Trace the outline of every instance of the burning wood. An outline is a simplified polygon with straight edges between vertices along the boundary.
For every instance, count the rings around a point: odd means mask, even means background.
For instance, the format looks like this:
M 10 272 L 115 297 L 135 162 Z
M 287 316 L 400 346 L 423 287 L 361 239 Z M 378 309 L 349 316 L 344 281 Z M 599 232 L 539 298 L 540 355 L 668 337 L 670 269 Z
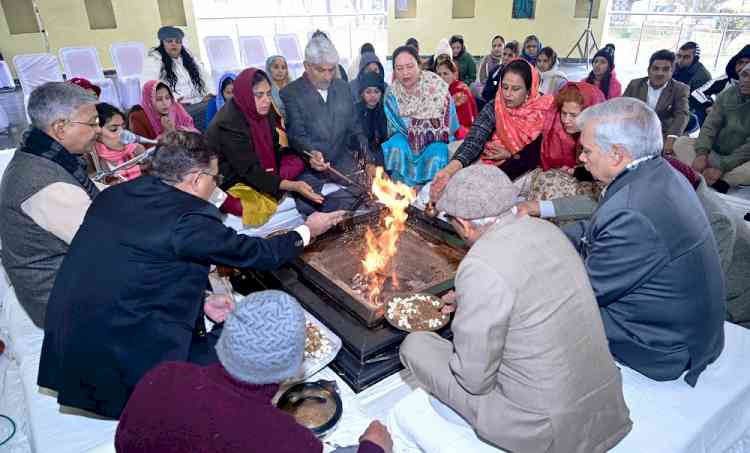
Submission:
M 402 183 L 395 183 L 385 176 L 382 167 L 378 167 L 372 185 L 372 192 L 380 203 L 386 206 L 387 212 L 383 220 L 384 228 L 378 236 L 368 227 L 365 237 L 367 246 L 366 254 L 362 263 L 364 275 L 367 279 L 368 297 L 369 302 L 373 304 L 381 303 L 379 297 L 385 280 L 391 273 L 392 283 L 394 287 L 398 286 L 395 269 L 387 270 L 397 250 L 397 246 L 400 235 L 404 231 L 407 218 L 406 210 L 410 204 L 416 197 L 414 190 Z

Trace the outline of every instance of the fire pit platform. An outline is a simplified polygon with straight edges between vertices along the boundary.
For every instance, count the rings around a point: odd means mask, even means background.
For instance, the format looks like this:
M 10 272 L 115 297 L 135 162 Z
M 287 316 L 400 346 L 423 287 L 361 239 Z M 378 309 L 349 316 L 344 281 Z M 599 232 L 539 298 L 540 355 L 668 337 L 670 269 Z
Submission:
M 365 234 L 369 227 L 377 236 L 382 228 L 378 224 L 379 212 L 357 215 L 347 225 L 336 229 L 317 239 L 300 258 L 294 260 L 291 266 L 308 281 L 323 291 L 344 309 L 358 317 L 370 328 L 382 323 L 384 312 L 384 304 L 394 296 L 418 293 L 440 294 L 453 287 L 453 278 L 465 251 L 456 237 L 423 221 L 418 217 L 410 215 L 397 243 L 398 250 L 392 259 L 382 285 L 378 303 L 369 302 L 367 287 L 360 284 L 367 279 L 362 274 L 362 263 L 366 250 Z M 412 209 L 409 213 L 414 215 L 417 211 Z
M 398 354 L 399 346 L 407 334 L 392 327 L 382 319 L 382 311 L 368 304 L 366 296 L 352 290 L 348 284 L 361 267 L 356 259 L 348 258 L 346 250 L 355 251 L 358 244 L 345 244 L 348 233 L 358 235 L 357 228 L 373 220 L 373 214 L 355 217 L 351 224 L 330 232 L 319 239 L 301 258 L 278 270 L 252 274 L 264 287 L 281 289 L 291 294 L 309 311 L 342 339 L 344 345 L 331 366 L 357 393 L 402 369 Z M 419 211 L 410 211 L 407 229 L 399 242 L 399 252 L 412 253 L 413 257 L 395 262 L 401 290 L 394 290 L 388 282 L 384 287 L 384 294 L 397 294 L 401 291 L 418 291 L 439 295 L 453 288 L 453 278 L 459 262 L 465 252 L 460 241 L 447 224 L 423 217 Z M 311 261 L 310 256 L 319 260 L 321 251 L 331 250 L 329 265 Z M 446 338 L 451 338 L 450 324 L 437 333 Z M 402 262 L 413 266 L 404 268 Z

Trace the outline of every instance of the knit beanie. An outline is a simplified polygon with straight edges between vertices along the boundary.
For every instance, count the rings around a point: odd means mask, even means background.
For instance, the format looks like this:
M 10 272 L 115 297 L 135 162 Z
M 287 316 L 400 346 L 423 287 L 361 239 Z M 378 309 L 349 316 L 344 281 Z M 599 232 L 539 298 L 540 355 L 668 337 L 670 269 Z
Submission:
M 367 88 L 372 87 L 378 88 L 383 95 L 385 88 L 385 84 L 382 75 L 378 73 L 370 72 L 365 72 L 359 76 L 358 93 L 360 96 Z
M 228 316 L 220 337 L 216 345 L 216 350 L 219 360 L 228 373 L 236 379 L 243 382 L 261 385 L 281 382 L 296 375 L 303 361 L 305 338 L 305 315 L 298 302 L 291 296 L 284 292 L 275 289 L 253 293 L 244 298 Z
M 592 59 L 592 65 L 594 60 L 598 57 L 605 58 L 608 62 L 610 71 L 615 68 L 614 58 L 615 46 L 612 44 L 608 44 L 598 51 L 596 53 Z

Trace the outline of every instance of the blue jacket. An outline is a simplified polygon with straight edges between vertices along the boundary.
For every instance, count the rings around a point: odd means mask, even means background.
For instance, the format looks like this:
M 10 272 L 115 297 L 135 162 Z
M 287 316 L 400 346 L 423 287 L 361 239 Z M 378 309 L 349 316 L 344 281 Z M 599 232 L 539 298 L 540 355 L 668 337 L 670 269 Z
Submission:
M 611 352 L 618 361 L 654 380 L 673 380 L 689 369 L 685 377 L 687 383 L 694 386 L 700 373 L 719 356 L 724 346 L 725 288 L 717 247 L 708 221 L 695 192 L 686 180 L 660 158 L 654 158 L 621 173 L 608 187 L 597 209 L 590 220 L 569 225 L 564 230 L 583 257 L 599 306 Z
M 219 211 L 209 203 L 166 184 L 152 176 L 143 176 L 103 191 L 92 203 L 59 271 L 49 300 L 38 380 L 40 386 L 57 390 L 59 403 L 117 418 L 138 381 L 149 370 L 164 361 L 187 361 L 196 358 L 194 349 L 210 349 L 204 356 L 217 360 L 212 344 L 205 346 L 206 338 L 193 334 L 197 321 L 201 320 L 210 264 L 267 270 L 277 267 L 303 253 L 302 238 L 294 231 L 268 240 L 239 235 L 222 224 Z

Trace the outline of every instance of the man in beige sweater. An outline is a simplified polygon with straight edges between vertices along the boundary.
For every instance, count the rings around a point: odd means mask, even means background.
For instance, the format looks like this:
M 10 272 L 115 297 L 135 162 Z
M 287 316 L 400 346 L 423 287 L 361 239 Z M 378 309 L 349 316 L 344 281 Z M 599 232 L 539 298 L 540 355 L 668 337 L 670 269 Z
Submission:
M 597 305 L 585 268 L 569 240 L 552 224 L 539 219 L 511 214 L 511 209 L 517 190 L 505 174 L 494 166 L 474 165 L 461 170 L 449 182 L 437 205 L 438 209 L 446 213 L 452 225 L 471 247 L 458 269 L 452 343 L 431 332 L 410 333 L 401 347 L 401 360 L 425 389 L 460 415 L 484 440 L 504 450 L 516 452 L 603 453 L 615 445 L 630 431 L 632 424 L 623 398 L 621 376 L 610 355 Z

